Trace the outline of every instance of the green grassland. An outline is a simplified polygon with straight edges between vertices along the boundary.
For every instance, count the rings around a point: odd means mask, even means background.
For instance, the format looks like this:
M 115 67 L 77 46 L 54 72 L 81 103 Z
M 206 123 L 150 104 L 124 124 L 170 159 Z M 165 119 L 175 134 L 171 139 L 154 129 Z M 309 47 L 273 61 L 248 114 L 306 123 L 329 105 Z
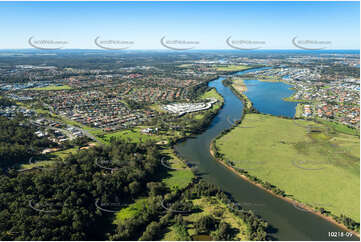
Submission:
M 59 158 L 63 160 L 64 159 L 70 154 L 74 154 L 78 152 L 79 147 L 76 147 L 68 149 L 65 150 L 57 151 L 50 153 L 47 156 L 50 158 L 46 159 L 37 161 L 35 158 L 33 161 L 35 163 L 26 164 L 22 164 L 20 167 L 20 169 L 27 169 L 35 167 L 43 166 L 44 167 L 50 167 L 54 164 L 55 160 Z
M 49 85 L 49 86 L 38 88 L 32 88 L 28 90 L 32 90 L 47 91 L 58 90 L 68 90 L 72 88 L 68 85 L 63 85 L 59 86 L 55 85 Z
M 21 164 L 20 169 L 28 169 L 36 167 L 51 167 L 53 165 L 53 161 L 49 160 L 46 160 L 42 161 L 37 161 L 33 163 L 29 164 Z
M 194 175 L 190 168 L 185 165 L 184 162 L 179 159 L 171 150 L 172 149 L 169 149 L 162 151 L 162 155 L 169 157 L 169 159 L 167 159 L 167 166 L 168 164 L 171 168 L 175 169 L 168 172 L 169 177 L 163 179 L 162 181 L 172 190 L 182 189 L 186 187 L 192 180 L 194 177 Z
M 51 154 L 57 157 L 62 159 L 66 158 L 69 154 L 74 154 L 78 152 L 79 152 L 79 147 L 76 147 L 72 148 L 60 151 L 57 151 Z
M 360 134 L 358 130 L 354 129 L 342 124 L 334 122 L 324 120 L 320 119 L 319 120 L 320 122 L 334 129 L 335 131 L 340 132 L 346 134 L 354 135 L 358 135 Z
M 142 199 L 137 199 L 136 201 L 125 208 L 121 209 L 120 211 L 116 213 L 115 219 L 112 223 L 117 224 L 126 219 L 132 218 L 132 217 L 136 216 L 147 203 L 146 204 L 147 199 L 145 198 L 140 198 Z
M 135 143 L 148 140 L 152 140 L 158 142 L 158 141 L 167 140 L 167 136 L 166 135 L 146 134 L 142 134 L 141 130 L 146 128 L 145 126 L 139 127 L 141 126 L 130 129 L 117 131 L 118 132 L 108 133 L 104 134 L 102 138 L 101 138 L 105 143 L 109 143 L 111 139 L 112 138 L 119 139 L 128 140 L 131 142 L 135 142 Z
M 251 68 L 249 67 L 251 66 L 237 65 L 228 65 L 226 66 L 216 66 L 216 70 L 219 71 L 227 71 L 231 72 L 235 71 L 239 71 L 247 69 Z
M 223 101 L 223 97 L 217 92 L 215 88 L 212 88 L 212 89 L 204 93 L 201 97 L 201 99 L 211 98 L 215 98 L 221 102 Z
M 336 215 L 344 214 L 360 222 L 360 137 L 339 132 L 336 125 L 334 129 L 329 125 L 321 124 L 311 121 L 284 119 L 268 115 L 252 114 L 247 114 L 240 125 L 216 141 L 216 145 L 220 153 L 224 155 L 224 159 L 233 161 L 236 167 L 246 169 L 250 175 L 255 176 L 276 186 L 297 200 L 315 207 L 322 207 Z
M 200 207 L 200 212 L 194 213 L 183 217 L 184 220 L 188 222 L 187 230 L 190 236 L 195 236 L 196 232 L 193 227 L 193 223 L 200 219 L 202 216 L 211 215 L 218 219 L 231 225 L 232 228 L 240 230 L 236 236 L 238 240 L 245 241 L 249 240 L 249 231 L 248 227 L 243 220 L 237 217 L 231 212 L 231 208 L 225 204 L 215 197 L 202 197 L 202 198 L 191 200 L 194 205 Z M 162 240 L 165 241 L 172 241 L 176 240 L 177 236 L 175 231 L 174 226 L 170 226 L 170 231 L 165 234 Z
M 134 129 L 130 130 L 122 130 L 115 132 L 107 134 L 106 133 L 102 139 L 104 142 L 109 143 L 111 139 L 112 138 L 119 139 L 130 140 L 130 142 L 140 142 L 140 140 L 144 140 L 152 139 L 150 135 L 149 136 L 141 133 L 139 129 Z

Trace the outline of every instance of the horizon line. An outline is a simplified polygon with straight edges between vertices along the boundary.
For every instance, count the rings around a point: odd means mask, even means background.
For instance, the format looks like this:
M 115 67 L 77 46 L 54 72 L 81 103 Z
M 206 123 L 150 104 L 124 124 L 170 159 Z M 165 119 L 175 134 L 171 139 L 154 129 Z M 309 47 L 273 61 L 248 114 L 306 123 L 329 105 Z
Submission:
M 178 50 L 173 50 L 164 48 L 160 49 L 122 49 L 116 50 L 118 49 L 110 50 L 98 48 L 97 49 L 87 48 L 65 48 L 50 50 L 52 49 L 47 49 L 25 48 L 3 48 L 5 49 L 0 48 L 0 51 L 13 51 L 24 50 L 28 51 L 32 50 L 37 51 L 41 51 L 46 52 L 44 51 L 54 52 L 58 51 L 75 50 L 89 50 L 96 51 L 115 52 L 140 51 L 164 51 L 181 52 L 202 51 L 212 51 L 216 50 L 221 51 L 240 51 L 238 52 L 246 51 L 250 51 L 254 52 L 268 50 L 289 50 L 310 51 L 328 51 L 347 50 L 360 51 L 360 49 L 323 49 L 307 50 L 295 48 L 293 49 L 257 49 L 251 50 L 243 49 L 245 50 L 235 49 L 200 49 Z

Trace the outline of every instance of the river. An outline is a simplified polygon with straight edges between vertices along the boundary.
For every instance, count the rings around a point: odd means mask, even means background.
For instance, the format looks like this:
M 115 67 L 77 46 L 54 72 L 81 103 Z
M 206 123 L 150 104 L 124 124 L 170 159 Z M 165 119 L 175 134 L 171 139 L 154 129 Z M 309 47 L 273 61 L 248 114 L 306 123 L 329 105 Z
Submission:
M 224 191 L 230 193 L 235 200 L 244 208 L 253 210 L 257 214 L 270 223 L 274 229 L 273 237 L 278 240 L 352 240 L 346 237 L 329 238 L 329 232 L 340 232 L 344 230 L 318 216 L 305 211 L 285 201 L 274 196 L 267 192 L 244 180 L 217 162 L 211 155 L 209 151 L 209 147 L 212 140 L 214 138 L 224 130 L 230 128 L 232 124 L 232 120 L 238 120 L 242 117 L 243 104 L 239 98 L 233 94 L 231 90 L 222 84 L 223 77 L 221 77 L 208 83 L 210 87 L 215 87 L 218 92 L 224 97 L 224 106 L 213 119 L 207 130 L 202 133 L 177 144 L 175 147 L 180 156 L 196 167 L 199 175 L 209 182 L 217 185 Z M 263 102 L 271 102 L 266 104 L 267 108 L 273 107 L 273 111 L 279 104 L 281 109 L 286 109 L 277 115 L 291 116 L 294 111 L 290 110 L 295 104 L 286 106 L 280 101 L 272 102 L 273 99 L 268 98 Z M 253 81 L 247 81 L 248 86 L 248 96 L 251 92 L 256 95 L 249 99 L 255 102 L 254 97 L 262 98 L 261 91 L 255 90 L 259 85 Z M 290 91 L 288 85 L 278 83 L 277 85 Z M 251 72 L 257 69 L 241 71 L 237 74 Z M 269 84 L 263 84 L 268 88 L 260 89 L 264 92 L 269 89 Z M 283 98 L 283 94 L 277 96 L 277 99 Z M 262 106 L 257 101 L 258 109 Z M 354 235 L 353 240 L 359 240 Z M 267 112 L 264 108 L 262 112 Z

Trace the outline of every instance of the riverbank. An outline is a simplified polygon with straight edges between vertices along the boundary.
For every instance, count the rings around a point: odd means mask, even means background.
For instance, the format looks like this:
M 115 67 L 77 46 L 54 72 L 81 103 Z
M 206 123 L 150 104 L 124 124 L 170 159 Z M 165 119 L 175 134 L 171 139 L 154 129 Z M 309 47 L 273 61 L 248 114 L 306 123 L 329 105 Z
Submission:
M 352 233 L 353 234 L 359 238 L 360 238 L 360 234 L 357 232 L 349 229 L 343 224 L 337 222 L 337 221 L 330 217 L 322 214 L 318 211 L 311 207 L 294 200 L 288 197 L 281 196 L 271 191 L 260 184 L 251 180 L 251 179 L 235 170 L 232 166 L 228 165 L 224 160 L 217 158 L 216 159 L 213 149 L 214 142 L 211 142 L 209 149 L 210 154 L 212 155 L 214 159 L 225 167 L 232 172 L 244 180 L 254 185 L 268 193 L 274 196 L 287 202 L 300 209 L 305 210 L 322 218 L 332 223 L 340 228 Z
M 248 90 L 248 89 L 245 83 L 244 84 L 244 80 L 240 78 L 232 78 L 231 82 L 232 81 L 233 82 L 232 86 L 240 93 L 242 93 Z
M 235 95 L 241 100 L 244 106 L 243 113 L 243 114 L 247 112 L 257 112 L 253 107 L 253 105 L 251 101 L 244 93 L 245 92 L 248 90 L 246 85 L 243 80 L 243 79 L 231 77 L 227 79 L 225 79 L 222 81 L 223 85 L 229 87 L 233 93 Z
M 360 219 L 359 214 L 360 210 L 357 206 L 360 202 L 359 192 L 360 176 L 357 172 L 359 168 L 359 141 L 358 137 L 329 130 L 328 126 L 312 121 L 298 120 L 258 114 L 246 114 L 240 126 L 235 126 L 232 130 L 216 140 L 217 158 L 223 159 L 236 169 L 247 170 L 249 175 L 259 178 L 264 183 L 268 182 L 291 195 L 294 199 L 309 205 L 329 211 L 338 216 L 345 215 L 356 221 Z M 335 189 L 340 192 L 334 194 Z
M 220 94 L 224 97 L 225 105 L 205 131 L 200 134 L 175 145 L 175 149 L 181 157 L 188 161 L 195 167 L 199 176 L 208 181 L 214 184 L 234 197 L 241 206 L 251 210 L 268 221 L 275 230 L 274 237 L 277 240 L 330 240 L 329 231 L 345 232 L 345 230 L 325 220 L 315 216 L 310 213 L 306 213 L 297 207 L 289 204 L 289 203 L 270 194 L 248 182 L 240 179 L 238 175 L 230 174 L 231 171 L 224 166 L 217 162 L 209 152 L 210 145 L 212 140 L 229 129 L 232 121 L 233 120 L 241 120 L 244 107 L 243 103 L 230 88 L 223 85 L 223 77 L 209 83 L 209 87 L 215 87 Z M 276 84 L 281 88 L 280 92 L 270 92 L 271 99 L 266 101 L 271 104 L 274 95 L 279 95 L 284 98 L 284 93 L 288 93 L 288 86 L 281 84 Z M 354 235 L 351 240 L 355 240 L 359 239 Z M 267 84 L 268 89 L 272 89 L 272 85 Z M 291 107 L 285 107 L 281 105 L 280 108 L 286 109 Z M 342 240 L 350 240 L 349 238 L 340 238 Z M 256 204 L 261 204 L 264 206 L 253 206 Z M 273 110 L 264 110 L 268 112 Z M 254 83 L 249 81 L 251 85 Z M 261 94 L 258 90 L 257 94 Z M 257 81 L 256 84 L 261 83 Z
M 215 159 L 219 162 L 220 162 L 228 168 L 232 168 L 231 170 L 236 173 L 243 178 L 247 178 L 247 180 L 253 182 L 251 183 L 256 184 L 266 190 L 279 197 L 284 197 L 286 193 L 281 190 L 277 187 L 268 183 L 268 182 L 263 182 L 268 180 L 263 177 L 263 181 L 258 178 L 258 175 L 255 176 L 253 175 L 249 177 L 248 178 L 249 174 L 243 174 L 238 171 L 234 169 L 236 166 L 233 167 L 234 163 L 234 162 L 229 163 L 229 158 L 227 155 L 227 159 L 228 163 L 223 160 L 219 158 L 221 157 L 216 155 L 215 154 L 212 148 L 215 144 L 215 140 L 220 137 L 225 135 L 237 125 L 244 122 L 245 114 L 247 112 L 244 112 L 242 117 L 241 120 L 237 121 L 235 125 L 230 129 L 222 132 L 222 134 L 214 139 L 212 141 L 210 145 L 210 152 Z M 298 204 L 299 207 L 301 203 L 302 208 L 306 207 L 314 212 L 319 214 L 319 215 L 324 217 L 325 219 L 334 221 L 334 223 L 339 224 L 340 224 L 345 228 L 347 227 L 346 226 L 339 222 L 342 218 L 343 217 L 336 216 L 332 214 L 331 214 L 326 210 L 321 209 L 322 213 L 320 211 L 314 210 L 317 208 L 312 207 L 313 205 L 308 206 L 302 202 L 298 201 L 295 199 L 288 198 L 292 203 L 293 204 Z M 231 79 L 225 80 L 224 79 L 223 84 L 228 86 L 237 97 L 243 102 L 249 98 L 246 95 L 242 93 L 243 89 L 243 88 L 234 88 L 234 84 L 236 80 L 237 81 L 239 86 L 241 87 L 245 84 L 244 83 L 242 79 L 238 78 L 239 79 Z M 252 129 L 240 129 L 244 133 L 240 134 L 237 134 L 236 137 L 250 137 L 244 134 L 245 133 L 249 132 L 253 133 L 249 136 L 253 137 L 258 135 L 251 131 L 256 130 L 257 127 L 253 127 L 251 126 L 256 126 L 257 122 L 248 122 L 246 125 L 247 128 L 254 128 Z M 238 143 L 236 147 L 229 148 L 229 153 L 231 149 L 235 152 L 240 150 L 237 147 L 244 147 L 242 146 L 249 147 L 245 144 L 243 144 L 239 143 L 239 140 L 235 140 L 231 141 L 228 141 L 232 144 Z M 250 157 L 244 157 L 238 153 L 231 160 L 241 156 L 247 160 L 249 160 L 260 159 L 254 156 Z M 298 111 L 295 116 L 302 114 L 302 105 L 299 104 L 296 110 Z M 247 149 L 248 150 L 258 146 L 267 147 L 267 145 L 261 145 L 257 144 L 257 140 L 255 144 L 252 143 L 251 147 L 245 149 Z M 268 127 L 264 134 L 262 136 L 267 134 L 267 130 L 273 130 L 277 127 Z M 289 133 L 295 134 L 293 133 L 297 130 L 302 128 L 294 125 L 295 130 Z M 259 179 L 262 183 L 266 183 L 267 187 L 263 186 L 265 185 L 257 182 Z M 277 133 L 272 135 L 272 137 L 278 137 L 279 133 Z M 355 234 L 359 234 L 359 233 L 351 229 L 347 229 L 350 231 L 354 232 Z M 255 151 L 257 155 L 258 154 L 263 153 L 260 151 Z M 273 168 L 271 167 L 269 168 L 265 167 L 265 170 L 270 170 Z M 283 124 L 282 127 L 287 127 L 290 125 Z M 322 202 L 323 202 L 321 207 L 325 205 L 326 204 L 323 200 Z M 215 151 L 218 155 L 218 146 L 216 150 L 215 148 Z M 284 141 L 281 142 L 285 144 L 290 142 Z M 313 202 L 312 201 L 314 200 L 310 199 L 307 203 Z M 283 167 L 289 165 L 291 164 L 283 164 Z M 331 147 L 325 147 L 330 149 L 330 150 L 334 149 Z M 310 192 L 307 192 L 308 195 L 305 197 L 309 197 Z M 273 155 L 274 150 L 270 150 L 270 151 Z M 246 139 L 248 144 L 250 139 Z M 314 155 L 309 158 L 315 158 Z M 290 157 L 286 159 L 288 160 L 292 159 Z M 244 164 L 240 166 L 244 168 Z M 301 195 L 303 196 L 298 196 L 302 198 L 305 196 Z M 286 121 L 286 123 L 289 122 L 289 123 L 292 121 Z M 317 158 L 322 160 L 322 157 Z M 312 185 L 311 183 L 309 187 L 313 186 Z M 283 130 L 279 130 L 280 133 Z M 294 157 L 296 157 L 296 154 L 294 154 Z M 325 154 L 326 157 L 329 154 Z M 247 168 L 243 169 L 247 171 Z M 255 171 L 251 169 L 253 173 Z M 339 171 L 335 171 L 337 175 L 337 173 Z M 271 191 L 270 187 L 273 187 Z M 290 189 L 284 189 L 287 191 Z M 328 216 L 324 215 L 327 213 Z M 313 135 L 312 137 L 317 137 Z M 291 194 L 296 195 L 296 194 L 291 193 Z M 315 181 L 316 181 L 317 184 L 317 178 Z M 247 109 L 249 108 L 251 107 L 247 107 Z M 343 179 L 341 178 L 341 180 L 345 180 Z M 304 130 L 303 130 L 303 131 L 308 132 Z M 347 177 L 347 173 L 346 176 L 344 177 Z M 273 192 L 276 191 L 277 193 Z M 287 133 L 286 136 L 287 138 Z M 342 174 L 344 173 L 339 173 Z M 327 199 L 326 200 L 328 203 Z M 352 226 L 354 229 L 353 225 Z

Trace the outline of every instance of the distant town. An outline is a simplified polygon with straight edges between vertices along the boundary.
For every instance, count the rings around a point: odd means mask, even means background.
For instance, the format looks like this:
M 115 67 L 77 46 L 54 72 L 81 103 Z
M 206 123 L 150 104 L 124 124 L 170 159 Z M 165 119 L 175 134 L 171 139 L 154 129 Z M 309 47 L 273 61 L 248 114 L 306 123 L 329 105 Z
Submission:
M 359 106 L 360 94 L 360 78 L 346 74 L 343 70 L 333 76 L 325 73 L 322 69 L 326 65 L 322 65 L 318 67 L 308 68 L 299 68 L 295 67 L 291 68 L 284 67 L 268 69 L 255 72 L 252 78 L 256 78 L 265 81 L 281 81 L 292 85 L 295 90 L 294 95 L 286 100 L 300 102 L 300 112 L 297 113 L 297 116 L 306 118 L 317 117 L 332 121 L 335 121 L 359 129 L 360 127 L 360 110 Z M 345 60 L 341 63 L 353 66 L 358 62 Z M 338 79 L 333 78 L 339 75 Z M 246 77 L 251 79 L 251 76 Z
M 87 133 L 82 131 L 86 127 L 100 130 L 104 132 L 113 132 L 139 126 L 153 126 L 165 112 L 179 117 L 185 114 L 208 110 L 217 100 L 213 98 L 201 100 L 197 97 L 209 81 L 220 75 L 224 75 L 256 66 L 267 67 L 251 74 L 244 74 L 243 79 L 251 78 L 266 81 L 281 81 L 292 85 L 295 90 L 294 95 L 286 100 L 299 102 L 296 117 L 308 118 L 317 117 L 360 129 L 360 103 L 359 56 L 350 54 L 314 55 L 290 55 L 286 57 L 277 55 L 265 58 L 260 56 L 224 55 L 221 59 L 217 55 L 198 58 L 192 56 L 180 62 L 177 55 L 166 65 L 161 63 L 139 64 L 141 59 L 134 58 L 134 66 L 125 67 L 124 57 L 120 56 L 116 63 L 105 68 L 81 67 L 75 63 L 43 64 L 38 65 L 21 63 L 12 65 L 4 64 L 0 65 L 0 85 L 1 95 L 14 102 L 9 106 L 0 106 L 0 115 L 11 118 L 21 114 L 39 125 L 39 135 L 48 135 L 53 132 L 60 142 Z M 79 127 L 77 131 L 71 130 L 72 127 Z M 54 126 L 59 129 L 54 131 Z

